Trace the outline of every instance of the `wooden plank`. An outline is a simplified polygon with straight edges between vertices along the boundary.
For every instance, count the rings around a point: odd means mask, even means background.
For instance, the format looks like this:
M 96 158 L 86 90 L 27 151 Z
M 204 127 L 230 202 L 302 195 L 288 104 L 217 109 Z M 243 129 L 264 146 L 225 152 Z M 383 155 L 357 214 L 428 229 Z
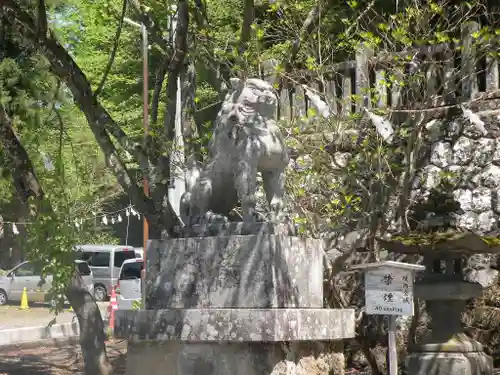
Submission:
M 444 100 L 445 104 L 448 104 L 455 100 L 456 96 L 456 74 L 455 65 L 454 52 L 450 49 L 449 49 L 443 53 L 443 71 L 444 69 L 443 78 L 443 92 Z
M 376 78 L 376 90 L 378 98 L 377 103 L 377 107 L 380 108 L 386 108 L 387 106 L 388 94 L 388 83 L 385 70 L 376 70 L 375 74 Z
M 498 62 L 497 58 L 489 55 L 487 55 L 486 60 L 486 91 L 494 91 L 499 89 L 499 71 Z
M 472 35 L 479 30 L 479 24 L 476 22 L 468 22 L 462 25 L 462 62 L 461 64 L 462 100 L 470 100 L 478 91 L 478 87 L 476 69 L 476 63 L 477 53 L 475 45 L 475 41 Z
M 294 89 L 293 103 L 292 108 L 293 114 L 293 118 L 298 118 L 306 116 L 306 99 L 303 88 L 299 85 L 295 85 Z
M 355 81 L 355 92 L 357 97 L 356 104 L 356 112 L 361 112 L 363 107 L 371 108 L 370 79 L 370 65 L 369 60 L 373 55 L 373 50 L 366 45 L 362 44 L 356 51 L 356 58 Z
M 427 66 L 425 73 L 425 88 L 424 92 L 425 92 L 424 102 L 432 105 L 436 102 L 438 92 L 437 81 L 437 76 L 438 72 L 437 67 L 434 61 L 431 61 Z
M 341 79 L 342 83 L 342 115 L 348 117 L 352 112 L 352 87 L 351 70 L 344 72 Z
M 281 91 L 280 95 L 279 110 L 279 118 L 285 120 L 291 120 L 291 114 L 290 97 L 290 93 L 289 89 L 286 84 Z
M 402 86 L 404 71 L 403 67 L 396 67 L 393 71 L 392 75 L 391 96 L 391 108 L 399 108 L 403 106 L 402 97 L 402 92 L 403 88 Z
M 336 93 L 337 83 L 335 78 L 332 79 L 327 81 L 325 81 L 324 93 L 325 91 L 325 98 L 327 102 L 330 107 L 331 113 L 333 115 L 337 115 L 339 112 L 339 106 L 338 99 Z

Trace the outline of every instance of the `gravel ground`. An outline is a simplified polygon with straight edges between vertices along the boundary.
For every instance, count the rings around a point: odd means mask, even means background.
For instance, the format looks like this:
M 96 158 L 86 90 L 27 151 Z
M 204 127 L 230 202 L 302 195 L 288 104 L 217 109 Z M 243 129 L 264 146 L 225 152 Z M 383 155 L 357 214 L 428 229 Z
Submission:
M 0 348 L 0 375 L 83 375 L 82 368 L 82 358 L 79 345 L 64 344 L 58 347 L 48 346 L 42 344 L 36 347 L 20 347 L 4 349 Z M 115 369 L 114 375 L 124 375 L 126 351 L 125 340 L 108 342 L 107 347 L 108 355 Z

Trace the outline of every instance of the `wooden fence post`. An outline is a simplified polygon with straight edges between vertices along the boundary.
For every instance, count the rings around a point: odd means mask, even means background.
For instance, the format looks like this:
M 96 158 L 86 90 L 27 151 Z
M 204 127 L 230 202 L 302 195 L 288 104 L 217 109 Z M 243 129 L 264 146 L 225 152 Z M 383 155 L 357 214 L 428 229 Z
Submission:
M 352 110 L 352 84 L 351 73 L 353 72 L 349 69 L 342 73 L 342 114 L 347 117 L 351 114 Z
M 456 79 L 455 62 L 455 58 L 454 51 L 449 48 L 447 48 L 443 55 L 444 62 L 443 71 L 443 88 L 444 104 L 450 104 L 455 99 L 456 95 Z
M 475 41 L 472 34 L 479 30 L 479 23 L 471 21 L 473 22 L 468 22 L 462 25 L 462 67 L 461 71 L 462 81 L 462 100 L 470 100 L 478 91 L 476 68 L 477 61 L 476 60 L 477 56 L 476 52 Z
M 388 95 L 387 82 L 386 71 L 381 69 L 377 69 L 375 74 L 376 78 L 376 84 L 375 82 L 377 94 L 378 95 L 377 106 L 379 108 L 386 108 L 387 106 Z
M 356 65 L 355 82 L 356 94 L 358 98 L 356 105 L 356 112 L 361 112 L 363 105 L 369 108 L 371 107 L 370 82 L 370 69 L 369 60 L 373 55 L 373 50 L 366 45 L 367 44 L 362 44 L 356 52 Z M 364 100 L 366 95 L 366 101 Z
M 406 103 L 403 103 L 402 87 L 402 83 L 404 75 L 404 70 L 401 66 L 396 66 L 393 70 L 394 79 L 392 83 L 391 90 L 391 108 L 397 108 L 402 106 Z
M 497 91 L 499 88 L 499 73 L 498 60 L 494 57 L 487 55 L 486 60 L 486 92 L 493 91 Z

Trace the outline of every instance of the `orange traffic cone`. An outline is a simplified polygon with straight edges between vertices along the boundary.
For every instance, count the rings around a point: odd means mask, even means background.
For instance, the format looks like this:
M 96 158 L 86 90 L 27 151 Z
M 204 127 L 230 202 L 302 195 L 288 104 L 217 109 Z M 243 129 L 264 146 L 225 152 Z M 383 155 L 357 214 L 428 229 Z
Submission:
M 116 286 L 113 286 L 109 305 L 108 304 L 109 324 L 109 328 L 111 332 L 114 332 L 115 314 L 115 310 L 117 310 L 118 309 L 116 292 Z

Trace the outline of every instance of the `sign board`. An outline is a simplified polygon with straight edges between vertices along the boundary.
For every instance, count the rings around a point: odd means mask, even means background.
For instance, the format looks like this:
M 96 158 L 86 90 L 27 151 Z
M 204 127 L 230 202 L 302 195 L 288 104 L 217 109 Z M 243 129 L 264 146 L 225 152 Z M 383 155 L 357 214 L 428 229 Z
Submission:
M 414 314 L 413 297 L 413 270 L 390 267 L 381 267 L 365 271 L 365 313 L 373 315 L 389 315 L 410 316 Z

